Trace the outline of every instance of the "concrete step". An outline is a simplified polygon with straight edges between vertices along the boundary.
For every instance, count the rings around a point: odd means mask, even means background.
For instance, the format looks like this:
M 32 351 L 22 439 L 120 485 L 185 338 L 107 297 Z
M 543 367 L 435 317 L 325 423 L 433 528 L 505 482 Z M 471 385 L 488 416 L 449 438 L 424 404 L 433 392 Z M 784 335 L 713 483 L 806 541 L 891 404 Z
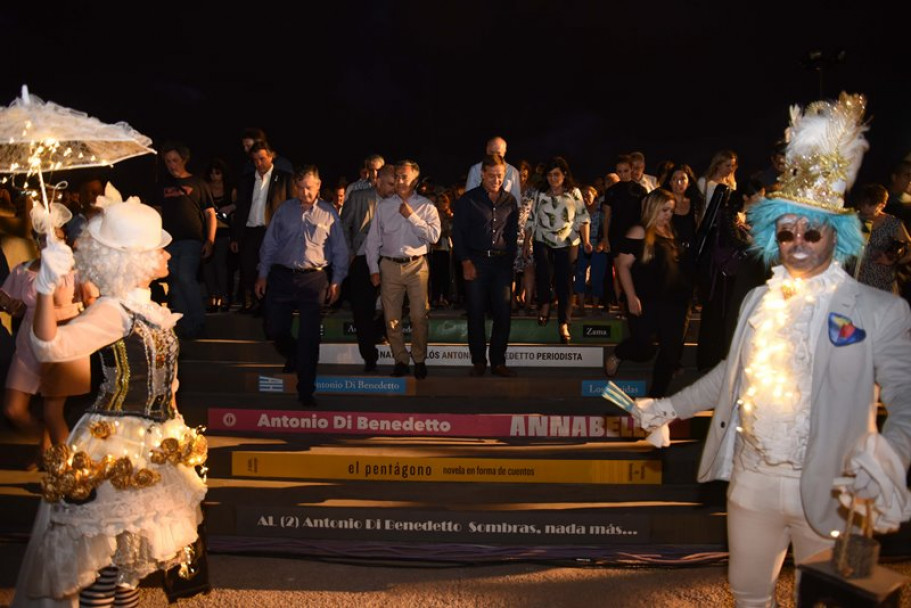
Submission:
M 374 505 L 335 507 L 301 505 L 280 507 L 246 504 L 233 507 L 213 506 L 207 510 L 210 534 L 234 550 L 248 550 L 251 545 L 277 552 L 316 554 L 345 547 L 344 554 L 371 557 L 389 556 L 393 552 L 406 559 L 419 559 L 430 552 L 438 561 L 462 560 L 467 555 L 497 555 L 501 558 L 572 559 L 593 559 L 612 551 L 657 552 L 663 547 L 689 552 L 725 551 L 725 516 L 716 507 L 696 505 L 631 505 L 613 508 L 604 506 L 555 508 L 549 505 L 524 509 L 427 509 L 397 506 L 385 507 Z
M 236 436 L 267 436 L 313 442 L 319 441 L 330 442 L 339 438 L 388 437 L 401 438 L 418 438 L 428 444 L 433 441 L 493 439 L 513 445 L 542 444 L 571 445 L 589 441 L 603 442 L 634 441 L 645 439 L 647 434 L 636 426 L 632 418 L 619 411 L 596 411 L 585 415 L 574 409 L 571 415 L 563 408 L 555 408 L 548 414 L 524 411 L 512 413 L 465 413 L 433 412 L 416 408 L 409 411 L 379 410 L 370 411 L 265 409 L 249 408 L 208 408 L 206 424 L 208 434 Z M 708 422 L 708 415 L 671 423 L 671 439 L 702 439 Z M 184 408 L 184 418 L 190 420 Z
M 382 373 L 364 374 L 359 366 L 319 364 L 317 381 L 317 398 L 320 410 L 448 411 L 454 413 L 484 412 L 489 413 L 531 412 L 544 413 L 608 413 L 618 409 L 600 397 L 607 380 L 599 369 L 569 366 L 545 368 L 515 368 L 519 376 L 512 378 L 499 378 L 489 374 L 479 378 L 468 377 L 468 367 L 444 367 L 428 366 L 429 376 L 419 381 L 412 376 L 393 378 L 387 375 L 390 367 L 380 366 Z M 283 372 L 279 364 L 182 360 L 180 366 L 181 384 L 177 402 L 184 411 L 193 408 L 224 408 L 299 409 L 296 399 L 297 376 Z M 650 364 L 624 364 L 614 382 L 632 397 L 645 397 L 651 374 Z M 694 370 L 685 368 L 672 382 L 672 390 L 689 384 L 700 375 Z
M 511 344 L 506 353 L 506 365 L 513 368 L 554 369 L 568 367 L 578 367 L 601 370 L 604 360 L 613 345 L 579 344 Z M 182 366 L 187 361 L 226 362 L 247 364 L 251 367 L 258 365 L 283 366 L 285 361 L 270 342 L 261 340 L 247 340 L 208 338 L 181 342 L 180 361 Z M 446 368 L 461 368 L 466 377 L 472 363 L 467 344 L 429 342 L 426 363 L 429 369 Z M 364 366 L 356 343 L 334 343 L 322 342 L 320 348 L 320 369 L 330 366 L 351 366 L 353 372 Z M 696 368 L 697 344 L 688 342 L 684 346 L 680 361 L 681 371 Z M 379 356 L 379 373 L 389 373 L 393 365 L 393 359 L 389 347 L 384 344 L 377 345 Z M 642 362 L 624 361 L 620 370 L 621 375 L 647 370 L 651 374 L 652 361 Z M 406 342 L 406 347 L 410 349 L 410 343 Z
M 348 482 L 381 481 L 392 483 L 424 484 L 428 483 L 479 484 L 492 487 L 507 484 L 546 485 L 550 484 L 633 485 L 639 486 L 693 483 L 695 470 L 701 451 L 698 442 L 686 440 L 674 442 L 670 449 L 656 450 L 644 442 L 587 442 L 572 444 L 539 444 L 513 445 L 490 440 L 435 439 L 431 442 L 384 438 L 362 439 L 329 443 L 319 438 L 309 444 L 297 438 L 290 440 L 262 440 L 251 444 L 249 438 L 219 438 L 220 443 L 230 442 L 231 447 L 211 450 L 209 466 L 212 476 L 257 479 Z
M 626 334 L 626 324 L 624 316 L 590 311 L 584 317 L 574 316 L 571 323 L 571 331 L 574 341 L 585 344 L 610 344 L 619 342 Z M 206 329 L 209 337 L 248 340 L 264 340 L 262 317 L 235 312 L 206 314 Z M 465 343 L 467 339 L 467 319 L 463 310 L 432 310 L 429 314 L 429 342 Z M 538 325 L 536 316 L 514 314 L 511 320 L 511 330 L 510 341 L 516 343 L 559 343 L 558 327 L 554 314 L 544 327 Z M 350 311 L 343 309 L 323 315 L 322 335 L 325 342 L 356 342 L 356 333 Z M 698 334 L 699 313 L 691 313 L 686 339 L 695 342 Z M 406 315 L 403 319 L 403 331 L 410 336 L 410 320 Z M 489 332 L 490 324 L 488 320 L 487 325 Z
M 329 550 L 327 544 L 350 543 L 346 550 L 367 555 L 392 549 L 413 557 L 432 550 L 440 559 L 450 560 L 469 545 L 481 545 L 517 557 L 535 552 L 544 556 L 559 549 L 564 555 L 584 559 L 610 549 L 655 550 L 658 545 L 724 548 L 724 484 L 693 484 L 700 445 L 695 442 L 677 442 L 668 450 L 659 452 L 641 443 L 513 446 L 493 441 L 454 441 L 430 444 L 408 439 L 347 439 L 331 445 L 321 443 L 302 450 L 297 442 L 263 438 L 254 444 L 229 446 L 230 439 L 215 437 L 209 463 L 212 477 L 207 515 L 210 534 L 231 548 L 268 547 L 268 551 L 314 554 Z M 367 474 L 367 469 L 385 464 L 406 469 L 449 464 L 453 469 L 447 481 Z M 591 468 L 604 472 L 616 465 L 624 468 L 623 474 L 580 482 L 575 477 Z M 522 475 L 508 474 L 509 467 L 521 467 Z M 447 477 L 441 468 L 437 477 Z

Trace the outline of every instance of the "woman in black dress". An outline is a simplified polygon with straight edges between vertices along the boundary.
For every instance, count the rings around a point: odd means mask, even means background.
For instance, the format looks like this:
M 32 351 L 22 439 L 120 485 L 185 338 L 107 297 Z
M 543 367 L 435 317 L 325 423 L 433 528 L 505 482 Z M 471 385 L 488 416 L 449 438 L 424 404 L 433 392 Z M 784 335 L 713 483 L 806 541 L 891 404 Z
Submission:
M 681 265 L 681 248 L 672 228 L 675 200 L 673 194 L 663 189 L 657 189 L 644 198 L 641 224 L 632 226 L 619 246 L 615 265 L 616 271 L 627 298 L 629 335 L 605 361 L 605 373 L 610 377 L 615 376 L 622 360 L 647 361 L 656 354 L 653 336 L 657 337 L 657 356 L 655 360 L 649 397 L 660 397 L 666 394 L 682 349 L 692 288 L 691 276 Z

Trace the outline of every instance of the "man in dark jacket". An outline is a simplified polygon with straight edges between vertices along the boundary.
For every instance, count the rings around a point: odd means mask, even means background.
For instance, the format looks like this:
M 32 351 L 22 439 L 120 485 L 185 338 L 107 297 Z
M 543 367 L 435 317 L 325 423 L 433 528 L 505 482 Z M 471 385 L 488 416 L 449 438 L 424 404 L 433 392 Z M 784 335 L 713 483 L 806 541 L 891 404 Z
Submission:
M 237 193 L 237 207 L 231 229 L 231 250 L 240 256 L 240 281 L 243 292 L 242 312 L 249 313 L 258 309 L 258 302 L 255 298 L 253 289 L 257 276 L 257 268 L 260 248 L 268 225 L 276 209 L 285 201 L 294 197 L 293 180 L 291 174 L 274 165 L 275 152 L 266 141 L 258 141 L 251 146 L 250 157 L 256 171 L 242 176 Z

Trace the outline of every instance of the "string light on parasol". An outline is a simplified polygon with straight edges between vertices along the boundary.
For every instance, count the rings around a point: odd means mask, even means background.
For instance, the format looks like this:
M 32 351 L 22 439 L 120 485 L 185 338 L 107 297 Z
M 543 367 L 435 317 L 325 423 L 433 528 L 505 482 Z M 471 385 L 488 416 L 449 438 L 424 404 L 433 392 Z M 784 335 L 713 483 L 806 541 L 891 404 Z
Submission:
M 151 140 L 123 122 L 108 124 L 86 114 L 31 95 L 24 84 L 21 95 L 8 106 L 0 108 L 0 173 L 25 175 L 28 189 L 28 177 L 37 175 L 43 202 L 47 205 L 43 173 L 69 169 L 113 166 L 118 161 L 154 152 Z

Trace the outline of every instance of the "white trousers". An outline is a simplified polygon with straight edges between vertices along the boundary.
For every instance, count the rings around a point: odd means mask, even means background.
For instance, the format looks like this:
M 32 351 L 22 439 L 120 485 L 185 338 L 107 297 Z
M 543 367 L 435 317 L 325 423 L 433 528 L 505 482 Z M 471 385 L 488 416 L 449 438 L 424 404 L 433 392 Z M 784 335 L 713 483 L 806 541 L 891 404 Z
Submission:
M 816 554 L 833 546 L 835 540 L 820 535 L 811 528 L 805 517 L 799 490 L 800 479 L 769 475 L 735 467 L 728 490 L 727 527 L 730 556 L 728 577 L 737 608 L 764 608 L 774 606 L 775 585 L 789 545 L 793 544 L 793 558 L 795 563 L 801 563 Z

